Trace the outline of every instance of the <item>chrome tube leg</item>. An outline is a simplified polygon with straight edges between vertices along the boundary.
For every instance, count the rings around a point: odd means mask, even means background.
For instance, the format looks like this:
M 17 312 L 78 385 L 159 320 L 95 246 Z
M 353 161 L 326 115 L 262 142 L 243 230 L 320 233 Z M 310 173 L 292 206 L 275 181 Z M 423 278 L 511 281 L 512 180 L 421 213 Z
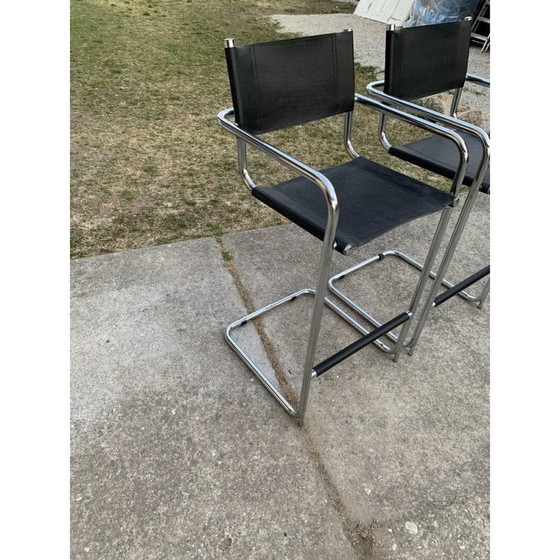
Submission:
M 298 408 L 298 426 L 303 427 L 305 414 L 308 402 L 311 379 L 312 379 L 314 362 L 328 283 L 329 273 L 339 215 L 339 207 L 334 190 L 329 182 L 330 189 L 326 188 L 325 193 L 328 210 L 327 222 L 323 239 L 319 270 L 315 292 L 306 356 L 304 366 L 302 383 Z
M 478 191 L 476 188 L 470 188 L 468 194 L 456 225 L 453 231 L 435 279 L 428 295 L 411 339 L 408 344 L 409 354 L 411 355 L 415 346 L 417 343 L 437 294 L 438 289 L 442 282 L 452 259 L 457 245 L 475 201 Z
M 482 291 L 480 296 L 480 300 L 478 304 L 478 308 L 481 309 L 483 306 L 489 293 L 490 287 L 490 279 L 488 279 Z
M 331 238 L 330 242 L 326 241 L 323 244 L 319 271 L 314 300 L 308 343 L 304 367 L 302 384 L 298 409 L 298 424 L 301 428 L 304 423 L 304 419 L 307 406 L 318 339 L 319 336 L 329 274 L 329 270 L 333 251 L 333 241 Z M 332 236 L 328 236 L 334 238 L 334 231 Z
M 452 102 L 450 109 L 450 115 L 454 117 L 455 118 L 457 118 L 457 114 L 460 102 L 462 92 L 462 88 L 458 88 L 454 91 L 453 95 Z
M 416 311 L 419 305 L 421 296 L 424 290 L 437 254 L 438 252 L 451 216 L 452 208 L 447 206 L 443 211 L 440 219 L 423 268 L 413 296 L 410 308 L 411 320 L 404 323 L 398 337 L 395 347 L 393 361 L 397 362 L 401 352 L 413 318 Z

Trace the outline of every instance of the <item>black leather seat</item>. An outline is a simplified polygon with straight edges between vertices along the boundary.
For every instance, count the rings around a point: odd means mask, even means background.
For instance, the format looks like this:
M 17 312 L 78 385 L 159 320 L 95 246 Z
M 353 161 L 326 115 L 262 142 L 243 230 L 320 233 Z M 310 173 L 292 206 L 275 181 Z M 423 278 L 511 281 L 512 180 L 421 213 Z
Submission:
M 389 147 L 389 153 L 404 160 L 451 179 L 459 163 L 459 157 L 456 147 L 445 139 L 435 135 L 409 143 Z M 483 146 L 478 138 L 464 131 L 456 131 L 463 137 L 469 153 L 469 161 L 464 180 L 464 184 L 470 187 L 473 183 L 483 155 Z M 488 166 L 479 187 L 481 192 L 489 194 L 490 190 L 490 167 Z
M 335 239 L 337 251 L 346 254 L 352 249 L 368 242 L 394 228 L 416 218 L 441 210 L 453 201 L 453 196 L 360 156 L 345 164 L 321 171 L 332 183 L 336 190 L 340 210 Z M 252 190 L 254 196 L 318 238 L 323 239 L 327 218 L 327 209 L 320 191 L 310 187 L 308 179 L 299 177 L 272 187 L 257 187 Z
M 431 25 L 402 28 L 389 28 L 386 33 L 385 76 L 383 82 L 373 82 L 367 86 L 367 91 L 375 96 L 382 84 L 384 93 L 394 99 L 411 101 L 454 90 L 454 103 L 451 110 L 455 118 L 461 92 L 467 79 L 489 87 L 489 81 L 467 74 L 470 44 L 471 20 L 467 20 Z M 432 135 L 426 138 L 404 145 L 391 146 L 388 151 L 393 155 L 452 179 L 458 161 L 457 150 L 453 144 L 440 137 Z M 479 138 L 464 128 L 457 129 L 466 142 L 469 153 L 469 165 L 463 182 L 471 187 L 482 159 L 484 148 Z M 479 186 L 485 193 L 490 191 L 490 168 L 489 165 Z M 445 124 L 452 126 L 452 122 L 448 120 Z

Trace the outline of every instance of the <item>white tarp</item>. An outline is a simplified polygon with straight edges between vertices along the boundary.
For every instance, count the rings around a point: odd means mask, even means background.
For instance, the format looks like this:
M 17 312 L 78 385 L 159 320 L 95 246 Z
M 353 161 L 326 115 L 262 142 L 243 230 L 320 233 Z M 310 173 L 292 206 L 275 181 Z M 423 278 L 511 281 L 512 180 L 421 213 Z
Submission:
M 408 19 L 412 6 L 415 0 L 360 0 L 354 12 L 355 16 L 356 15 L 388 24 L 393 24 L 399 26 L 403 26 L 406 19 Z
M 454 21 L 468 17 L 473 17 L 482 1 L 479 0 L 360 0 L 354 13 L 356 15 L 388 24 L 393 24 L 397 26 L 405 26 L 426 25 Z

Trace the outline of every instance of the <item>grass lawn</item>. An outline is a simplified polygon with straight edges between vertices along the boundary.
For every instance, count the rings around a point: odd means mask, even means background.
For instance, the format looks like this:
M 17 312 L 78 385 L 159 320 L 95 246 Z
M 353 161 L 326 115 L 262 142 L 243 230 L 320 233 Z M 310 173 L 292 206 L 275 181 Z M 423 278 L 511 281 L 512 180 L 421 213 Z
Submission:
M 276 13 L 314 13 L 353 12 L 354 4 L 322 0 L 130 0 L 71 0 L 71 256 L 75 258 L 177 241 L 202 236 L 219 236 L 230 231 L 279 224 L 283 220 L 248 194 L 237 173 L 235 141 L 215 124 L 218 111 L 231 105 L 223 47 L 224 38 L 233 36 L 238 44 L 275 39 L 280 35 L 267 16 Z M 341 140 L 342 120 L 333 119 L 296 128 L 296 136 L 301 145 L 298 151 L 284 132 L 267 135 L 271 141 L 293 152 L 307 163 L 321 167 L 346 159 Z M 375 159 L 385 162 L 387 157 L 375 140 L 375 121 L 371 118 L 366 126 L 358 127 L 355 136 L 358 148 L 371 136 Z M 249 160 L 255 162 L 255 178 L 279 179 L 286 173 L 259 154 Z M 357 67 L 356 83 L 360 90 L 375 77 L 372 69 Z

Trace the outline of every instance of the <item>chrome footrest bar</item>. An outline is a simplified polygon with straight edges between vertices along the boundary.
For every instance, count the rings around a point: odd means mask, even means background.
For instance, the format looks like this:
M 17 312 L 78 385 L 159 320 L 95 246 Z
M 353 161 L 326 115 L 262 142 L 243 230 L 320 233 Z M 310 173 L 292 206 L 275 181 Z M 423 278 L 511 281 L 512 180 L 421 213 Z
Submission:
M 468 287 L 486 276 L 490 273 L 490 264 L 457 284 L 451 288 L 440 294 L 434 299 L 433 306 L 436 307 L 453 297 L 459 293 L 464 289 Z
M 333 367 L 354 354 L 383 335 L 410 319 L 412 314 L 409 312 L 404 312 L 398 316 L 385 323 L 385 324 L 374 330 L 364 336 L 321 362 L 313 368 L 314 375 L 318 377 Z
M 330 278 L 328 282 L 329 290 L 333 293 L 361 317 L 376 328 L 383 326 L 381 322 L 352 300 L 336 287 L 334 283 L 364 267 L 375 262 L 380 261 L 389 256 L 393 256 L 402 260 L 411 265 L 419 271 L 423 271 L 424 265 L 405 253 L 397 250 L 386 250 L 338 273 Z M 477 276 L 481 271 L 456 284 L 445 279 L 440 283 L 447 289 L 446 293 L 451 290 L 454 292 L 445 299 L 458 295 L 464 299 L 471 302 L 482 302 L 485 298 L 487 294 L 487 287 L 483 290 L 480 296 L 476 297 L 466 291 L 466 289 L 480 279 L 489 273 L 486 273 L 481 276 Z M 394 348 L 389 346 L 379 339 L 371 341 L 386 353 L 394 353 Z M 359 331 L 366 335 L 369 331 L 363 328 L 359 323 L 350 318 L 349 322 Z M 382 334 L 396 344 L 398 336 L 390 330 Z M 433 279 L 437 276 L 437 271 L 430 270 L 429 276 Z M 473 279 L 476 275 L 477 279 Z

